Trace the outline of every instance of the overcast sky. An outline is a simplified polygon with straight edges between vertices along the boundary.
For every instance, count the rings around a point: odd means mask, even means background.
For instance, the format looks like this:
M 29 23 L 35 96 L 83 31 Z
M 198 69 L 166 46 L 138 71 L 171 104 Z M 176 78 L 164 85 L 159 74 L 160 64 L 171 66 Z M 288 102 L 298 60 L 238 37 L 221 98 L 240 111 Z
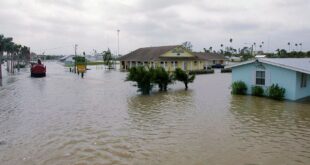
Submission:
M 303 43 L 302 50 L 310 50 L 310 0 L 197 0 L 193 1 L 187 0 L 0 0 L 0 33 L 8 37 L 13 37 L 15 42 L 32 47 L 32 51 L 40 54 L 44 51 L 48 54 L 74 54 L 73 44 L 78 44 L 78 54 L 84 51 L 88 54 L 92 53 L 94 49 L 101 52 L 109 47 L 113 53 L 117 53 L 117 29 L 120 29 L 120 53 L 125 54 L 138 48 L 142 47 L 180 44 L 185 41 L 191 41 L 194 51 L 200 51 L 211 46 L 216 50 L 220 48 L 220 44 L 230 45 L 229 38 L 233 38 L 232 44 L 235 48 L 248 46 L 254 42 L 259 43 L 264 42 L 263 50 L 273 51 L 278 48 L 288 49 L 287 43 Z

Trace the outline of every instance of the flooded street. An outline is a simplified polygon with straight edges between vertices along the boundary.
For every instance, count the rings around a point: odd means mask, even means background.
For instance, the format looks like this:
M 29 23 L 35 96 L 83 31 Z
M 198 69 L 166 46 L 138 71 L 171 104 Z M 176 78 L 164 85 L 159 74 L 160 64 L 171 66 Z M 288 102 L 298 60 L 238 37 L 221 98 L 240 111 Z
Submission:
M 57 62 L 49 62 L 47 66 L 47 78 L 31 78 L 28 69 L 22 71 L 14 76 L 6 77 L 0 83 L 0 124 L 0 165 L 22 165 L 104 164 L 173 164 L 178 165 L 199 164 L 228 165 L 235 164 L 246 165 L 285 164 L 310 164 L 310 101 L 301 102 L 277 101 L 264 98 L 245 96 L 234 96 L 230 95 L 231 74 L 221 74 L 201 75 L 197 76 L 193 84 L 189 84 L 189 90 L 185 92 L 183 83 L 170 84 L 168 92 L 157 92 L 156 87 L 150 96 L 141 96 L 131 82 L 124 82 L 127 73 L 118 71 L 107 71 L 101 66 L 92 66 L 83 79 L 72 73 Z

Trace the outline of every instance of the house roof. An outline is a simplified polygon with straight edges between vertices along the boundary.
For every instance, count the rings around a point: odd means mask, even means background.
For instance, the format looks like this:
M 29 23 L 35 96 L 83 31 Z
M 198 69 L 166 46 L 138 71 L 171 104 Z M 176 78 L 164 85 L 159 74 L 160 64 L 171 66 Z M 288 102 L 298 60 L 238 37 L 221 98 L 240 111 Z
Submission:
M 310 74 L 310 58 L 259 58 L 255 60 L 248 61 L 234 65 L 226 67 L 228 68 L 232 68 L 248 64 L 252 63 L 256 61 L 280 67 L 296 71 L 304 73 Z
M 140 48 L 123 56 L 119 58 L 119 60 L 124 61 L 149 61 L 158 60 L 160 55 L 161 55 L 181 45 L 174 45 L 172 46 L 168 46 L 152 47 Z
M 177 47 L 181 47 L 181 45 L 174 45 L 170 46 L 166 46 L 152 47 L 140 48 L 123 56 L 118 59 L 121 61 L 156 61 L 161 59 L 170 60 L 175 60 L 175 58 L 171 57 L 162 57 L 163 54 Z M 178 57 L 178 59 L 187 60 L 226 60 L 226 58 L 222 55 L 214 53 L 196 52 L 191 52 L 191 54 L 195 57 Z
M 207 60 L 227 60 L 224 55 L 215 53 L 198 52 L 197 52 L 194 52 L 192 53 L 200 59 Z

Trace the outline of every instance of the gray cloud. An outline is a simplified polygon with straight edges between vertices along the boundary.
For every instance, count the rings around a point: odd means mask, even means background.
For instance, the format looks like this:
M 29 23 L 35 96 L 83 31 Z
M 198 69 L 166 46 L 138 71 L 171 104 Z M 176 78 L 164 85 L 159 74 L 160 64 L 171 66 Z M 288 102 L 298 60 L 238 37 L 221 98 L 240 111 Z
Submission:
M 117 34 L 116 30 L 120 28 L 120 52 L 124 54 L 137 48 L 147 46 L 179 44 L 185 41 L 192 41 L 195 50 L 199 51 L 206 47 L 212 46 L 217 50 L 221 44 L 227 45 L 230 37 L 234 38 L 233 46 L 241 47 L 248 43 L 269 41 L 269 50 L 274 50 L 280 47 L 285 47 L 287 42 L 303 42 L 303 48 L 309 50 L 310 34 L 310 23 L 308 18 L 310 5 L 309 0 L 277 0 L 273 1 L 265 0 L 255 0 L 251 1 L 237 0 L 233 1 L 225 0 L 212 1 L 208 0 L 189 1 L 181 0 L 166 1 L 162 0 L 129 0 L 125 1 L 119 0 L 32 0 L 25 1 L 18 0 L 1 0 L 0 5 L 0 32 L 7 36 L 12 36 L 16 42 L 31 46 L 33 51 L 40 53 L 45 50 L 51 54 L 71 54 L 75 43 L 79 44 L 79 52 L 85 51 L 89 53 L 94 49 L 101 51 L 110 48 L 116 53 Z M 49 48 L 62 47 L 61 49 L 51 49 Z

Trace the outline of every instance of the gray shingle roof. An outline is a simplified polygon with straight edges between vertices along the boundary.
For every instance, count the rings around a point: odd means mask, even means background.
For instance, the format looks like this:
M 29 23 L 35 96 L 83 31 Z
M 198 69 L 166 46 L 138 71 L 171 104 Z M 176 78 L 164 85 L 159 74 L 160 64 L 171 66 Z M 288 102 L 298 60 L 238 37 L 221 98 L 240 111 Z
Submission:
M 119 60 L 124 61 L 154 61 L 159 60 L 159 56 L 181 45 L 174 45 L 172 46 L 168 46 L 152 47 L 140 48 L 123 56 L 119 58 Z
M 200 59 L 205 60 L 227 60 L 224 55 L 215 53 L 211 53 L 199 52 L 194 52 L 192 53 Z
M 177 47 L 179 47 L 182 45 L 173 45 L 171 46 L 166 46 L 152 47 L 140 48 L 123 56 L 118 59 L 121 61 L 151 61 L 170 60 L 174 60 L 177 58 L 169 57 L 159 57 L 163 54 Z M 226 58 L 222 55 L 213 53 L 195 52 L 190 52 L 196 57 L 178 57 L 179 60 L 226 60 Z

